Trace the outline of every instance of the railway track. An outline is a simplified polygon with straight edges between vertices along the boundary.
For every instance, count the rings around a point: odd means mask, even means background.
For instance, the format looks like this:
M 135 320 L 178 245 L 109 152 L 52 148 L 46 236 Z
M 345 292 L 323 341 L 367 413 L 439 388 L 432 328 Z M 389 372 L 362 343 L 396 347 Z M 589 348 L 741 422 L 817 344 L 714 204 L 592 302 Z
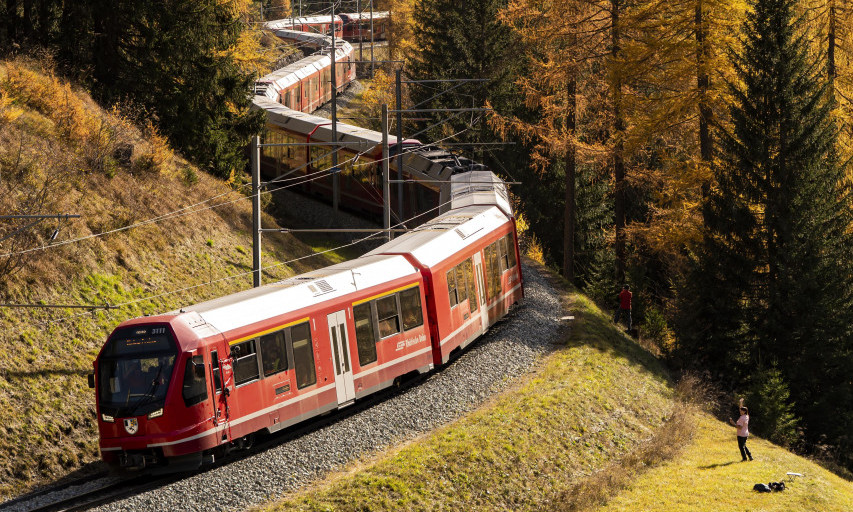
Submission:
M 179 477 L 175 475 L 157 477 L 145 476 L 123 477 L 111 475 L 107 473 L 101 473 L 94 476 L 73 481 L 60 486 L 51 488 L 28 494 L 0 505 L 0 510 L 9 512 L 18 511 L 41 512 L 77 511 L 86 510 L 100 505 L 155 489 L 172 482 Z
M 218 460 L 216 464 L 192 472 L 155 476 L 148 474 L 123 477 L 104 472 L 34 492 L 0 504 L 0 512 L 67 512 L 88 510 L 166 486 L 188 476 L 196 475 L 241 459 L 254 456 L 359 413 L 384 400 L 424 381 L 429 375 L 423 375 L 402 381 L 399 385 L 359 401 L 351 406 L 320 417 L 303 425 L 258 438 L 249 449 L 232 453 Z

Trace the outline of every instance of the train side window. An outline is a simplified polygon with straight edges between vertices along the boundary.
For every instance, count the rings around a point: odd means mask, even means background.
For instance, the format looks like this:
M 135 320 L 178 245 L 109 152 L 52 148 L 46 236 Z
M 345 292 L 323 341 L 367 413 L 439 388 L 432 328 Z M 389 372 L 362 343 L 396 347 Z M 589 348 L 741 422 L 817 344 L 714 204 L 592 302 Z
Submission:
M 478 305 L 472 259 L 470 258 L 463 262 L 464 272 L 468 285 L 468 290 L 469 310 L 473 312 L 478 310 Z
M 375 330 L 373 323 L 371 304 L 369 302 L 354 306 L 353 311 L 355 325 L 359 362 L 361 366 L 375 362 L 377 358 Z
M 456 306 L 458 302 L 458 296 L 456 284 L 456 276 L 455 269 L 452 269 L 447 272 L 446 276 L 448 289 L 450 307 L 452 308 Z
M 501 271 L 502 272 L 509 268 L 508 252 L 507 247 L 507 242 L 506 237 L 502 237 L 502 238 L 498 240 L 499 256 Z
M 309 323 L 305 322 L 291 328 L 291 336 L 295 371 L 297 384 L 297 388 L 301 389 L 305 387 L 316 383 L 316 374 L 313 347 L 311 339 Z
M 380 338 L 384 338 L 400 332 L 400 324 L 397 303 L 397 298 L 395 294 L 376 300 L 379 334 Z
M 264 376 L 267 377 L 279 373 L 288 369 L 284 330 L 281 330 L 276 332 L 264 335 L 260 339 L 260 349 Z
M 457 288 L 458 303 L 461 304 L 468 300 L 468 287 L 466 283 L 466 279 L 464 271 L 464 264 L 460 264 L 455 267 L 456 276 Z
M 231 348 L 233 361 L 235 385 L 240 385 L 259 378 L 258 359 L 256 349 L 255 338 L 235 345 Z
M 488 294 L 490 300 L 496 298 L 500 285 L 500 271 L 497 251 L 497 243 L 493 243 L 486 247 L 485 251 L 486 269 L 486 275 Z
M 222 393 L 222 387 L 221 372 L 219 364 L 218 353 L 217 351 L 211 351 L 212 366 L 212 370 L 214 389 L 217 394 Z
M 507 248 L 508 262 L 508 268 L 514 268 L 517 264 L 515 248 L 514 239 L 512 232 L 505 237 L 506 241 Z
M 423 318 L 421 300 L 419 286 L 414 287 L 400 292 L 400 303 L 403 320 L 403 329 L 407 331 L 416 327 L 423 325 Z
M 199 355 L 187 359 L 185 369 L 182 391 L 182 395 L 185 405 L 189 407 L 205 401 L 208 397 L 207 392 L 205 367 L 204 363 L 203 356 Z

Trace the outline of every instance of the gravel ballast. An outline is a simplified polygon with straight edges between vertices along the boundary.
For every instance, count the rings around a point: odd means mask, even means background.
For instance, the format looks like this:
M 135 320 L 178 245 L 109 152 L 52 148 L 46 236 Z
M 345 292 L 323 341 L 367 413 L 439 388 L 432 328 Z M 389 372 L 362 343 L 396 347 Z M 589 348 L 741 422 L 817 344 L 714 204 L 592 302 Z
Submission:
M 369 407 L 260 453 L 184 479 L 156 490 L 98 508 L 99 511 L 187 511 L 240 510 L 265 503 L 289 491 L 295 490 L 358 459 L 370 456 L 448 423 L 480 405 L 488 398 L 506 388 L 513 380 L 534 367 L 541 357 L 552 349 L 558 332 L 562 309 L 559 295 L 535 269 L 524 266 L 525 301 L 508 319 L 492 327 L 488 333 L 456 360 L 421 383 Z

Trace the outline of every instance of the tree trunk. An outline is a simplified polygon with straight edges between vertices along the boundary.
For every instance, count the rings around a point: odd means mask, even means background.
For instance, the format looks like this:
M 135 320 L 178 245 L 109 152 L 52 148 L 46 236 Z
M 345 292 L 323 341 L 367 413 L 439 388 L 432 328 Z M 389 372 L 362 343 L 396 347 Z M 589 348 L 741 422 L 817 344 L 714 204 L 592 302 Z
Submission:
M 829 7 L 829 20 L 827 58 L 827 68 L 828 78 L 833 86 L 837 75 L 835 51 L 836 45 L 836 9 L 835 0 L 830 0 Z
M 697 48 L 697 78 L 699 121 L 699 136 L 700 158 L 703 165 L 710 165 L 713 154 L 713 140 L 710 128 L 712 117 L 712 111 L 709 104 L 708 95 L 711 83 L 708 68 L 710 57 L 710 49 L 707 39 L 707 33 L 703 10 L 703 0 L 696 0 L 695 9 L 695 29 Z M 703 197 L 709 194 L 709 185 L 706 181 L 702 186 Z
M 567 134 L 572 138 L 565 156 L 565 203 L 563 247 L 564 251 L 563 264 L 563 276 L 571 283 L 574 279 L 574 263 L 575 257 L 574 250 L 576 214 L 576 193 L 575 189 L 576 171 L 576 150 L 574 142 L 576 123 L 576 108 L 577 100 L 576 71 L 573 70 L 567 85 L 567 104 L 566 127 Z
M 6 0 L 6 25 L 8 42 L 11 44 L 17 42 L 17 26 L 18 14 L 17 12 L 18 0 Z
M 625 234 L 626 216 L 624 145 L 624 137 L 625 125 L 623 117 L 622 94 L 622 83 L 621 70 L 614 68 L 611 72 L 613 103 L 614 129 L 615 140 L 613 150 L 613 159 L 615 183 L 614 188 L 616 277 L 617 282 L 624 282 L 625 278 L 626 258 L 626 238 Z M 620 19 L 621 0 L 611 0 L 611 42 L 612 46 L 611 55 L 614 66 L 618 66 L 618 60 L 621 56 L 621 46 Z

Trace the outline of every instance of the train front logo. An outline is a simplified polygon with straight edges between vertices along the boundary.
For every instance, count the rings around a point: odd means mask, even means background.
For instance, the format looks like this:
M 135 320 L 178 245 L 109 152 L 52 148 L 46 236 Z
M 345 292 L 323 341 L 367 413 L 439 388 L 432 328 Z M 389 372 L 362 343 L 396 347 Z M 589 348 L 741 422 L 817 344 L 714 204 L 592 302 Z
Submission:
M 134 435 L 138 430 L 138 420 L 135 418 L 128 418 L 124 420 L 124 427 L 129 435 Z

